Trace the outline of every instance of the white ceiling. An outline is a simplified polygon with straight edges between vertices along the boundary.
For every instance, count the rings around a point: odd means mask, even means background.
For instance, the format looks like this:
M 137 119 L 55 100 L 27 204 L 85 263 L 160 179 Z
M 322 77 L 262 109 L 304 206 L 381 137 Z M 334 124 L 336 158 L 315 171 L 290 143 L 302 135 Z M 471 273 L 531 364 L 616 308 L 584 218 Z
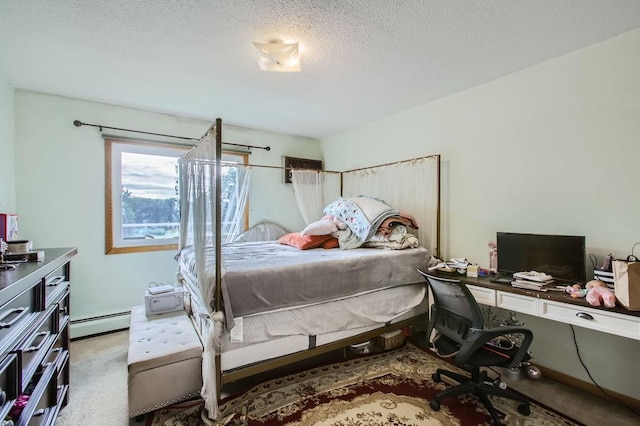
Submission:
M 631 0 L 172 0 L 0 0 L 0 75 L 13 87 L 208 120 L 218 117 L 231 124 L 286 133 L 316 137 L 326 136 L 448 95 L 640 27 L 640 0 Z M 270 73 L 257 71 L 252 41 L 297 40 L 301 42 L 302 73 Z

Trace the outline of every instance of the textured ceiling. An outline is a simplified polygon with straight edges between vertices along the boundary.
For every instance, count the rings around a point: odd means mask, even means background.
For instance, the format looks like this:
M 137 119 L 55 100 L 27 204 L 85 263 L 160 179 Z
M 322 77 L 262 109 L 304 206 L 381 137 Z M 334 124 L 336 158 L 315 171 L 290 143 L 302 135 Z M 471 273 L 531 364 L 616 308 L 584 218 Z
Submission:
M 220 117 L 229 124 L 320 138 L 448 95 L 640 27 L 640 0 L 286 0 L 0 0 L 0 75 L 13 87 L 209 120 Z M 268 73 L 258 71 L 251 42 L 275 39 L 300 41 L 302 49 L 302 73 Z

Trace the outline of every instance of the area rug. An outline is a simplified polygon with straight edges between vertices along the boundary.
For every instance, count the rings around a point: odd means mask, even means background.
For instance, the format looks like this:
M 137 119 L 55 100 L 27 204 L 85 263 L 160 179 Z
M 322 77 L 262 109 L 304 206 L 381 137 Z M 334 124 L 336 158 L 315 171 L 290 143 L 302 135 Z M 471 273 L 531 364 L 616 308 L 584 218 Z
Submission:
M 430 409 L 429 402 L 435 394 L 451 386 L 445 382 L 435 383 L 430 376 L 439 368 L 461 371 L 446 361 L 408 342 L 399 349 L 310 369 L 263 382 L 250 388 L 241 395 L 224 399 L 220 405 L 221 414 L 216 422 L 208 419 L 202 401 L 185 402 L 155 412 L 147 417 L 147 426 L 257 425 L 266 426 L 277 425 L 300 426 L 304 425 L 347 426 L 490 425 L 491 418 L 477 398 L 471 395 L 445 399 L 437 412 Z M 496 397 L 491 398 L 505 425 L 573 426 L 582 424 L 569 419 L 545 406 L 531 401 L 531 415 L 524 417 L 517 411 L 518 402 Z

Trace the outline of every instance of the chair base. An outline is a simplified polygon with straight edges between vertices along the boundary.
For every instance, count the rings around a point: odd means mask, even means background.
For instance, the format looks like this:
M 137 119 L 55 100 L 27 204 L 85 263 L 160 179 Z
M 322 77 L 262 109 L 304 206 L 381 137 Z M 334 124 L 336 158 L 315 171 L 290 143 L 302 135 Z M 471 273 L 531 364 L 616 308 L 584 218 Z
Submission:
M 441 376 L 449 377 L 460 384 L 437 394 L 434 400 L 430 402 L 431 408 L 435 411 L 440 410 L 440 401 L 446 398 L 470 393 L 476 395 L 483 404 L 491 416 L 495 424 L 502 424 L 497 411 L 493 406 L 488 395 L 495 395 L 515 400 L 521 403 L 518 407 L 518 411 L 527 417 L 530 413 L 530 406 L 527 398 L 510 392 L 497 386 L 490 382 L 487 382 L 488 378 L 486 371 L 480 371 L 480 367 L 474 367 L 471 372 L 471 377 L 463 375 L 447 370 L 439 369 L 432 375 L 432 379 L 437 382 L 441 382 Z

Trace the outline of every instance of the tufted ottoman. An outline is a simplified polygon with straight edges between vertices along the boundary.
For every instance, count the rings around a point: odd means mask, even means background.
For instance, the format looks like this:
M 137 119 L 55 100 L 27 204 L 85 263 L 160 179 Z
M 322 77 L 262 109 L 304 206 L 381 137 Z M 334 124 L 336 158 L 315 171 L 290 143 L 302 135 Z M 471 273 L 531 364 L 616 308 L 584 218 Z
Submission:
M 144 306 L 136 306 L 132 308 L 129 335 L 128 368 L 128 395 L 129 417 L 136 417 L 174 403 L 199 396 L 202 385 L 202 376 L 201 372 L 203 348 L 191 320 L 184 311 L 166 313 L 147 317 Z

